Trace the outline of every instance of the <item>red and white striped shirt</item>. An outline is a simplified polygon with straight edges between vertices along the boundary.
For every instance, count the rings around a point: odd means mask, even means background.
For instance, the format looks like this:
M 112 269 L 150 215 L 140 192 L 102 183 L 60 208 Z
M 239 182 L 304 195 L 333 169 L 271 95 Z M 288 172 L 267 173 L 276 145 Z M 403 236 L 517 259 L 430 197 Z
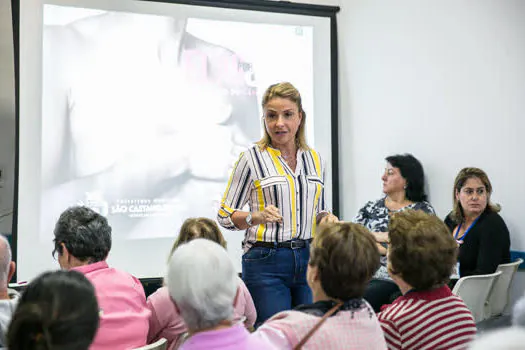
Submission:
M 462 299 L 452 294 L 447 285 L 428 291 L 416 291 L 410 292 L 396 299 L 392 304 L 383 306 L 378 318 L 383 329 L 386 341 L 389 349 L 465 349 L 476 336 L 476 326 L 472 315 Z

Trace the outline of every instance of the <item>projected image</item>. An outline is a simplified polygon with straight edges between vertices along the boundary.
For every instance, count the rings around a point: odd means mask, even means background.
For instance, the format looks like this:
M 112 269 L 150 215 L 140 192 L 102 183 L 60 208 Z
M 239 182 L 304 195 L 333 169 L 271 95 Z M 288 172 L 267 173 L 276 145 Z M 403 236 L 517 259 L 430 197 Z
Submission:
M 44 5 L 42 152 L 42 239 L 48 239 L 58 215 L 69 205 L 83 204 L 91 207 L 108 217 L 113 227 L 115 239 L 167 237 L 174 236 L 184 219 L 191 216 L 214 217 L 231 168 L 240 152 L 251 146 L 261 135 L 261 111 L 259 106 L 261 95 L 269 84 L 285 80 L 292 81 L 302 93 L 308 115 L 309 142 L 313 143 L 313 81 L 312 28 L 173 17 Z

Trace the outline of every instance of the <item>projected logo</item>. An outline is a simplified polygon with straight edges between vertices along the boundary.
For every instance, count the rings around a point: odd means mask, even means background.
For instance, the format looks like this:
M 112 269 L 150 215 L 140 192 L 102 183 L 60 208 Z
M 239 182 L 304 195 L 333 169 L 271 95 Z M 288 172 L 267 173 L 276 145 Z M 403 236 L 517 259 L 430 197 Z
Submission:
M 102 193 L 97 191 L 98 192 L 85 192 L 85 199 L 78 202 L 78 205 L 86 206 L 103 216 L 107 216 L 109 212 L 109 206 L 108 202 L 103 199 Z
M 172 216 L 176 211 L 180 203 L 180 201 L 176 199 L 157 198 L 153 199 L 118 199 L 115 204 L 110 205 L 110 215 L 123 215 L 132 218 L 140 218 L 156 216 Z

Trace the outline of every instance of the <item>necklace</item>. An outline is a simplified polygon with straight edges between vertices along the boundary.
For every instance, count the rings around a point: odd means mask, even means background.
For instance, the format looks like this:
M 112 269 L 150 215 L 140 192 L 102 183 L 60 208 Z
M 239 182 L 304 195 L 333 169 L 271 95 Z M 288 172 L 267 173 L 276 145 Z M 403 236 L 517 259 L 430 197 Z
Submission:
M 405 199 L 401 202 L 394 202 L 391 198 L 387 196 L 385 199 L 385 205 L 390 212 L 394 212 L 406 207 L 412 204 L 412 202 Z
M 281 157 L 283 158 L 285 162 L 292 170 L 293 171 L 295 171 L 297 160 L 295 156 L 289 155 L 285 155 L 281 153 Z

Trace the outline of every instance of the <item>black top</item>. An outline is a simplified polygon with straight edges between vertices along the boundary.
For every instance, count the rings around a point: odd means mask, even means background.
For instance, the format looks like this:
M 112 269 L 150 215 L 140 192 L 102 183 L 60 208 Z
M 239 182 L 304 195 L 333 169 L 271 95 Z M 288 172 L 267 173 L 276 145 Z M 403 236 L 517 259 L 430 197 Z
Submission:
M 471 275 L 477 275 L 494 273 L 498 265 L 510 262 L 510 236 L 509 231 L 504 221 L 498 213 L 492 212 L 484 212 L 470 230 L 461 245 L 459 250 L 460 276 L 463 277 Z M 445 223 L 453 234 L 455 228 L 458 224 L 451 219 L 451 213 L 445 219 Z

